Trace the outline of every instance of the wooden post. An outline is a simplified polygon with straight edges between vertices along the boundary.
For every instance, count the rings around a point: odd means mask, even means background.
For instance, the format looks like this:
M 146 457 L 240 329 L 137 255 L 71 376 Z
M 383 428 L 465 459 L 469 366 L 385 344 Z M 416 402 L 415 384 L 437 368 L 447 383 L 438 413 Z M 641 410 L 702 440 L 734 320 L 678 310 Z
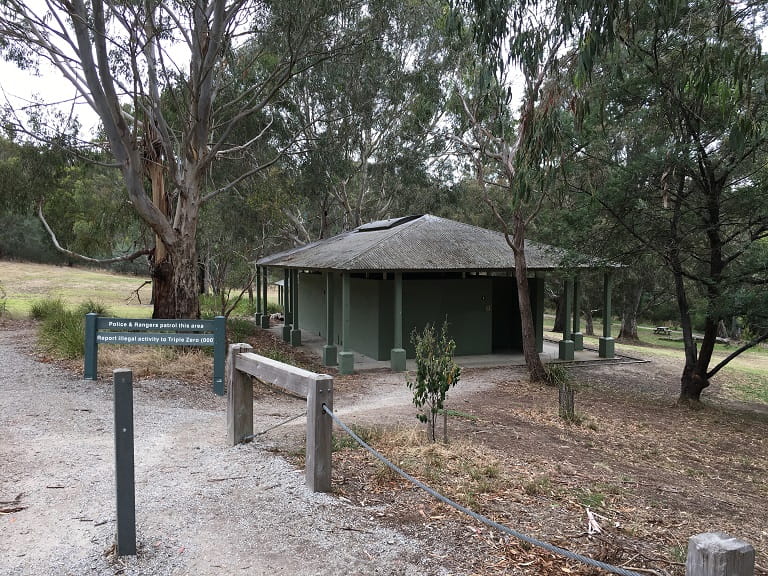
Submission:
M 323 404 L 333 411 L 333 378 L 327 375 L 321 374 L 315 376 L 312 381 L 308 383 L 307 410 L 307 422 L 305 472 L 307 485 L 313 492 L 331 492 L 332 418 L 323 411 Z
M 115 455 L 116 505 L 116 551 L 118 556 L 136 555 L 135 487 L 134 456 L 134 427 L 133 404 L 132 371 L 128 369 L 117 369 L 113 371 L 114 391 L 114 433 Z
M 226 362 L 226 371 L 228 398 L 227 405 L 227 440 L 229 445 L 233 446 L 243 442 L 245 437 L 253 434 L 253 386 L 251 377 L 237 370 L 235 366 L 235 358 L 238 354 L 251 351 L 253 347 L 244 343 L 230 344 Z
M 755 563 L 755 552 L 753 547 L 747 542 L 734 538 L 722 533 L 704 533 L 693 536 L 689 539 L 686 567 L 686 576 L 753 576 Z

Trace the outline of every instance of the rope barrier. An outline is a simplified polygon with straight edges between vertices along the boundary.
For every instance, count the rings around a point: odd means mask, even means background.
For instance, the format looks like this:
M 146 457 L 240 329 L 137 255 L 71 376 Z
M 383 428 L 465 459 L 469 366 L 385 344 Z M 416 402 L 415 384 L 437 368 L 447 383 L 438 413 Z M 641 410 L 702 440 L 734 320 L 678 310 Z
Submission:
M 471 510 L 444 496 L 398 467 L 387 459 L 363 440 L 334 414 L 327 406 L 323 404 L 323 411 L 327 414 L 346 432 L 359 444 L 393 471 L 442 502 L 466 514 L 484 524 L 500 531 L 519 540 L 573 560 L 622 576 L 641 576 L 639 573 L 615 566 L 581 555 L 529 536 L 509 528 Z
M 265 434 L 279 427 L 289 423 L 302 417 L 306 416 L 307 412 L 305 410 L 303 413 L 299 414 L 281 422 L 266 429 L 262 431 L 251 434 L 243 437 L 243 441 L 251 440 L 257 437 Z

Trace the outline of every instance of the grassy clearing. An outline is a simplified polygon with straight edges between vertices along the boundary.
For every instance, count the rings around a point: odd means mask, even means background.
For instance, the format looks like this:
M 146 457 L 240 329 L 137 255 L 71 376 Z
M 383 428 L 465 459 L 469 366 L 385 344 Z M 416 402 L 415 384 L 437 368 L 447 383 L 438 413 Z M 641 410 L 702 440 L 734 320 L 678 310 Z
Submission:
M 151 294 L 151 286 L 144 286 L 139 292 L 142 304 L 138 303 L 135 292 L 146 279 L 141 277 L 120 275 L 102 271 L 80 268 L 29 263 L 0 261 L 0 275 L 5 293 L 5 306 L 8 314 L 13 317 L 20 318 L 28 316 L 35 302 L 45 299 L 59 299 L 67 306 L 73 308 L 87 301 L 98 302 L 116 315 L 126 317 L 151 317 L 152 307 L 149 303 Z
M 719 385 L 724 397 L 745 402 L 768 403 L 768 347 L 758 346 L 748 350 L 733 360 L 712 379 L 712 383 Z M 641 327 L 638 332 L 642 342 L 638 345 L 616 344 L 616 354 L 651 360 L 657 359 L 667 361 L 671 360 L 679 362 L 681 373 L 684 365 L 684 354 L 683 343 L 653 333 L 653 328 Z M 737 349 L 737 345 L 716 344 L 710 368 L 714 367 L 720 361 Z M 590 336 L 584 335 L 584 345 L 591 348 L 598 348 L 598 336 Z M 560 333 L 546 332 L 545 337 L 555 340 L 562 338 Z M 614 326 L 614 334 L 618 334 L 618 326 Z

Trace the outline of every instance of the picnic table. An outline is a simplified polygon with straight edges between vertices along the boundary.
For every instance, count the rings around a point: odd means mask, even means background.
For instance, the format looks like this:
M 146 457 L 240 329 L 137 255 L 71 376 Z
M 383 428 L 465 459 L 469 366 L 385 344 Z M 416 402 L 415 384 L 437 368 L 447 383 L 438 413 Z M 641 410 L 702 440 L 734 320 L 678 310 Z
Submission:
M 669 327 L 663 326 L 656 326 L 653 332 L 655 334 L 665 335 L 667 336 L 671 335 L 671 331 Z

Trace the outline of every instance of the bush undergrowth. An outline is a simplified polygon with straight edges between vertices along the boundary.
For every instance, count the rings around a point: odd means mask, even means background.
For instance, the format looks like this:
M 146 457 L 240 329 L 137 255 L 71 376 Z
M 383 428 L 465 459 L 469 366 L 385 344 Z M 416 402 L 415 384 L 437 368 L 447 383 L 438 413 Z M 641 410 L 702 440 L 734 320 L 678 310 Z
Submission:
M 44 299 L 33 302 L 30 312 L 32 318 L 40 321 L 39 334 L 39 340 L 45 350 L 58 356 L 69 359 L 74 359 L 84 356 L 85 327 L 84 317 L 86 313 L 94 312 L 104 315 L 110 315 L 109 310 L 101 304 L 90 299 L 81 303 L 74 309 L 68 309 L 60 299 Z

